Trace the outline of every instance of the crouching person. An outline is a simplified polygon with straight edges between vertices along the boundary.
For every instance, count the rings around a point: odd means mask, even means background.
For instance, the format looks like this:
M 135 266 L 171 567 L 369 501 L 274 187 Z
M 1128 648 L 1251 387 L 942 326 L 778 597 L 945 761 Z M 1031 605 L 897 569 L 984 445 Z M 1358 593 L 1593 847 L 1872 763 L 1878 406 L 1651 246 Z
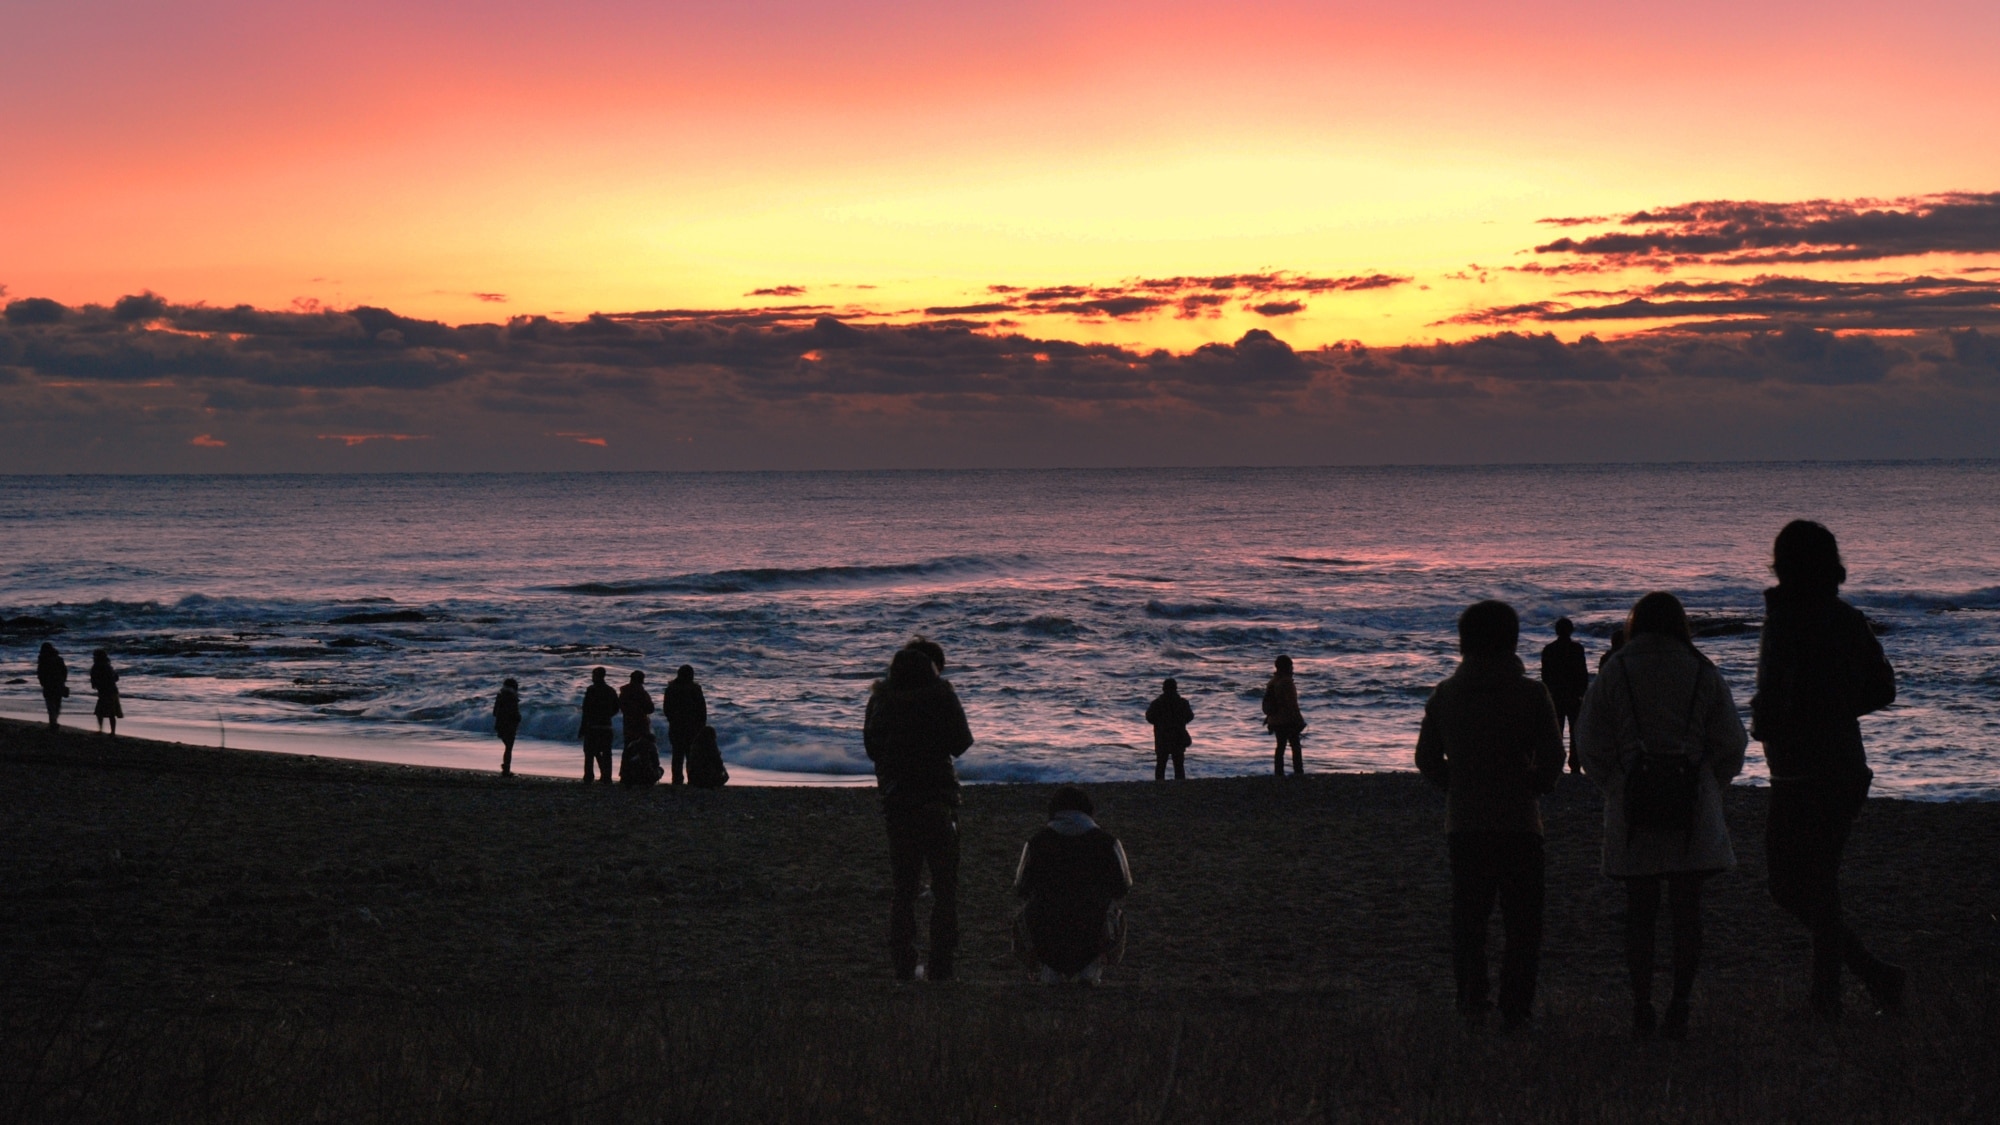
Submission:
M 620 766 L 620 782 L 626 786 L 645 787 L 657 784 L 663 775 L 656 739 L 649 733 L 641 733 L 624 748 Z
M 1063 786 L 1051 799 L 1049 823 L 1025 844 L 1016 873 L 1014 890 L 1027 902 L 1014 924 L 1014 951 L 1043 984 L 1075 979 L 1095 985 L 1105 968 L 1121 961 L 1125 943 L 1124 917 L 1115 902 L 1126 895 L 1133 882 L 1122 844 L 1093 821 L 1094 806 L 1087 794 L 1074 786 Z
M 729 779 L 729 775 L 720 753 L 717 734 L 713 727 L 704 725 L 692 738 L 687 759 L 687 783 L 696 788 L 711 789 L 724 787 Z

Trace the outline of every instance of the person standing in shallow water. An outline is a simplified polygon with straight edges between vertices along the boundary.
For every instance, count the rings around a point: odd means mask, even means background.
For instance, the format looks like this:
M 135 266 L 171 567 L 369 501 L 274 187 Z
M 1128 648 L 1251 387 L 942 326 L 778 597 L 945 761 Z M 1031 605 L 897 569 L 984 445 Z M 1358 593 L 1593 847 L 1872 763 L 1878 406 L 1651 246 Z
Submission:
M 1874 775 L 1866 763 L 1858 717 L 1886 707 L 1896 698 L 1895 674 L 1864 615 L 1837 596 L 1847 576 L 1833 532 L 1815 522 L 1797 519 L 1782 529 L 1774 543 L 1772 568 L 1778 585 L 1765 591 L 1766 615 L 1760 638 L 1756 693 L 1752 700 L 1753 736 L 1762 742 L 1771 777 L 1766 838 L 1770 893 L 1779 906 L 1806 924 L 1812 934 L 1811 1008 L 1821 1019 L 1838 1020 L 1843 1007 L 1842 966 L 1852 970 L 1882 1010 L 1900 1011 L 1907 972 L 1872 955 L 1844 920 L 1838 883 L 1839 869 L 1854 819 L 1863 806 Z
M 1572 773 L 1579 772 L 1580 765 L 1577 748 L 1576 724 L 1582 701 L 1591 681 L 1584 646 L 1572 639 L 1573 624 L 1568 617 L 1559 617 L 1554 624 L 1556 639 L 1543 647 L 1541 655 L 1541 681 L 1549 693 L 1556 708 L 1559 720 L 1567 727 L 1569 740 L 1568 766 Z
M 704 692 L 695 679 L 695 672 L 691 665 L 683 664 L 678 668 L 676 676 L 663 691 L 661 709 L 668 725 L 668 736 L 671 747 L 671 777 L 673 785 L 683 785 L 684 775 L 695 740 L 707 723 L 707 712 Z
M 59 730 L 59 716 L 63 700 L 71 693 L 67 685 L 68 667 L 51 642 L 43 642 L 38 655 L 37 675 L 49 720 L 49 729 L 53 732 Z
M 962 797 L 954 763 L 974 742 L 963 708 L 949 681 L 941 677 L 942 649 L 919 637 L 895 654 L 886 676 L 872 687 L 864 722 L 864 747 L 875 768 L 888 837 L 893 886 L 889 941 L 895 978 L 904 982 L 925 976 L 934 981 L 953 979 L 958 935 L 956 900 L 960 851 L 957 812 Z M 917 948 L 915 908 L 921 877 L 928 868 L 932 894 L 928 972 L 923 972 Z
M 1262 706 L 1265 724 L 1276 740 L 1274 769 L 1277 776 L 1284 777 L 1285 751 L 1288 743 L 1291 749 L 1294 777 L 1304 773 L 1301 738 L 1306 725 L 1300 706 L 1296 684 L 1293 677 L 1293 662 L 1289 656 L 1281 655 L 1275 658 L 1274 672 L 1265 689 Z
M 496 734 L 504 744 L 501 776 L 511 776 L 511 759 L 521 719 L 519 694 L 517 681 L 511 677 L 505 679 L 493 705 L 493 715 Z
M 1628 641 L 1585 697 L 1577 738 L 1585 774 L 1605 795 L 1602 873 L 1625 884 L 1627 894 L 1626 953 L 1634 1005 L 1633 1034 L 1644 1039 L 1656 1029 L 1652 984 L 1659 903 L 1663 884 L 1668 898 L 1672 939 L 1672 993 L 1658 1030 L 1668 1039 L 1685 1039 L 1702 941 L 1701 894 L 1705 879 L 1736 864 L 1723 807 L 1723 791 L 1742 768 L 1747 737 L 1721 672 L 1694 646 L 1683 605 L 1671 593 L 1653 592 L 1640 599 L 1629 614 Z M 1684 778 L 1692 784 L 1659 786 L 1631 780 L 1642 769 L 1650 779 Z
M 1184 755 L 1192 740 L 1188 728 L 1194 714 L 1191 705 L 1178 691 L 1176 679 L 1168 678 L 1163 681 L 1161 694 L 1150 703 L 1144 717 L 1153 726 L 1156 760 L 1155 781 L 1164 781 L 1168 760 L 1172 761 L 1175 780 L 1184 780 Z
M 106 650 L 101 648 L 93 651 L 93 663 L 89 675 L 90 683 L 97 696 L 94 712 L 100 734 L 104 733 L 106 721 L 110 723 L 110 735 L 115 738 L 117 721 L 123 714 L 118 684 L 120 676 L 111 663 Z
M 587 784 L 593 780 L 593 765 L 605 784 L 612 783 L 611 754 L 613 736 L 612 719 L 619 714 L 619 694 L 606 683 L 606 669 L 598 667 L 592 670 L 592 680 L 582 699 L 579 736 L 583 744 L 585 760 L 583 781 Z
M 1497 1007 L 1510 1031 L 1530 1019 L 1538 971 L 1544 907 L 1545 852 L 1538 795 L 1552 791 L 1563 769 L 1565 756 L 1554 707 L 1545 688 L 1528 677 L 1517 655 L 1518 615 L 1505 602 L 1483 601 L 1468 608 L 1457 621 L 1462 659 L 1458 669 L 1435 689 L 1425 708 L 1416 751 L 1416 766 L 1428 782 L 1446 791 L 1446 825 L 1452 886 L 1451 931 L 1458 1011 L 1470 1023 L 1481 1022 L 1490 1006 L 1486 943 L 1487 923 L 1497 897 L 1503 919 L 1504 945 Z

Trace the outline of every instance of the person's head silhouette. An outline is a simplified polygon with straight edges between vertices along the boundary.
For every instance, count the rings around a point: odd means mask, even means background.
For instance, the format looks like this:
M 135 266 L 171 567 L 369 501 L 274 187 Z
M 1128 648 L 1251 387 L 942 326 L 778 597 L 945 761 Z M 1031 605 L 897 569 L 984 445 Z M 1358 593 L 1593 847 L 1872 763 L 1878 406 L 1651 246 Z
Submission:
M 1574 630 L 1573 622 L 1568 617 L 1559 617 L 1554 623 L 1553 628 L 1558 638 L 1564 640 L 1570 639 Z
M 1513 608 L 1503 601 L 1484 600 L 1466 609 L 1459 617 L 1458 626 L 1461 653 L 1465 656 L 1507 656 L 1513 654 L 1519 638 L 1519 619 Z

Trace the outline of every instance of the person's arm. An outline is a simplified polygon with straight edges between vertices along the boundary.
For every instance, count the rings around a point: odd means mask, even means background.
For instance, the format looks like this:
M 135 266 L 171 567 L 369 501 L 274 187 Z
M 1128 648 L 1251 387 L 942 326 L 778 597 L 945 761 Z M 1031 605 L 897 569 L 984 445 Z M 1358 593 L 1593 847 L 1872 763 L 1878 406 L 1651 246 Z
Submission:
M 1031 869 L 1032 839 L 1023 845 L 1013 883 L 1013 889 L 1018 897 L 1027 898 L 1031 893 L 1030 877 Z
M 1579 763 L 1584 774 L 1602 790 L 1612 785 L 1621 768 L 1619 727 L 1620 711 L 1611 701 L 1611 675 L 1608 670 L 1596 678 L 1584 695 L 1575 729 Z
M 1711 701 L 1705 723 L 1703 748 L 1709 767 L 1720 783 L 1726 784 L 1742 771 L 1748 737 L 1726 682 L 1713 666 L 1704 666 L 1701 674 L 1708 678 Z
M 1449 789 L 1450 768 L 1443 737 L 1433 710 L 1438 698 L 1435 691 L 1426 706 L 1421 725 L 1414 763 L 1424 778 L 1438 789 Z
M 1111 842 L 1117 870 L 1110 886 L 1111 898 L 1120 899 L 1125 897 L 1134 883 L 1126 853 L 1121 842 L 1114 837 Z
M 1560 778 L 1566 760 L 1559 719 L 1549 692 L 1539 683 L 1528 681 L 1533 696 L 1530 701 L 1532 779 L 1536 791 L 1542 793 L 1552 792 Z
M 879 695 L 871 694 L 866 705 L 864 720 L 863 742 L 866 755 L 872 761 L 879 762 L 881 754 L 887 749 L 878 725 L 878 709 Z
M 708 724 L 705 694 L 699 684 L 693 684 L 691 691 L 692 705 L 695 718 L 693 725 L 697 730 Z
M 1145 720 L 1151 725 L 1158 727 L 1163 720 L 1162 707 L 1164 695 L 1152 701 L 1145 710 Z
M 947 734 L 951 754 L 954 758 L 960 756 L 974 744 L 974 737 L 970 730 L 966 714 L 952 686 L 947 682 L 945 686 L 949 702 L 947 720 L 949 727 Z
M 1867 624 L 1865 617 L 1856 612 L 1858 620 L 1853 648 L 1856 666 L 1854 670 L 1857 690 L 1854 702 L 1856 717 L 1888 707 L 1896 698 L 1897 688 L 1894 670 L 1887 660 L 1882 646 Z

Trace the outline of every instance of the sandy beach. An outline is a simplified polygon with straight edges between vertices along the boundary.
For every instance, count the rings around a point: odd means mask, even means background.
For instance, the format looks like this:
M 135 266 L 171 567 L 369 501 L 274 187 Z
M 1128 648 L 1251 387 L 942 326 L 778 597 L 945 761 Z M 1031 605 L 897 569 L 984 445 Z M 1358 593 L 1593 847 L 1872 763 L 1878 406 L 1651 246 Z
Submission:
M 11 723 L 0 729 L 0 777 L 11 810 L 0 832 L 0 940 L 11 1003 L 83 986 L 111 1004 L 267 1006 L 321 994 L 426 995 L 647 991 L 682 982 L 756 981 L 865 988 L 885 982 L 886 848 L 872 791 L 793 788 L 649 790 L 139 741 Z M 1125 840 L 1135 872 L 1130 959 L 1116 980 L 1119 989 L 1338 993 L 1380 1002 L 1449 1003 L 1442 799 L 1413 774 L 1322 775 L 1280 782 L 1268 777 L 1096 785 L 1101 822 Z M 1851 913 L 1887 956 L 1913 966 L 1920 993 L 1954 973 L 2000 966 L 2000 804 L 1875 801 L 1862 816 L 1846 871 Z M 1623 1002 L 1618 887 L 1597 874 L 1599 799 L 1586 783 L 1568 776 L 1547 806 L 1550 887 L 1543 988 Z M 1764 792 L 1736 786 L 1728 810 L 1741 866 L 1711 883 L 1705 988 L 1803 988 L 1806 936 L 1765 897 L 1761 855 Z M 1020 842 L 1039 825 L 1048 786 L 969 786 L 963 811 L 963 974 L 969 987 L 1011 987 L 1009 879 Z
M 1910 1013 L 1898 1021 L 1871 1016 L 1858 988 L 1839 1028 L 1803 1020 L 1808 938 L 1767 900 L 1760 850 L 1765 793 L 1739 786 L 1727 798 L 1741 866 L 1711 883 L 1705 963 L 1691 1043 L 1634 1045 L 1627 1036 L 1617 887 L 1597 874 L 1599 799 L 1574 777 L 1547 800 L 1550 887 L 1538 1025 L 1530 1036 L 1468 1035 L 1451 1013 L 1442 799 L 1412 773 L 1094 785 L 1102 822 L 1126 841 L 1135 871 L 1128 961 L 1102 989 L 1029 985 L 1008 957 L 1009 881 L 1019 844 L 1041 821 L 1049 786 L 969 786 L 963 812 L 961 982 L 896 986 L 886 959 L 887 852 L 873 792 L 850 788 L 627 789 L 545 779 L 109 738 L 0 724 L 0 1038 L 0 1120 L 494 1121 L 715 1120 L 1163 1121 L 1387 1119 L 1421 1121 L 1989 1120 L 2000 1104 L 2000 804 L 1872 801 L 1860 820 L 1845 879 L 1852 918 L 1882 953 L 1912 967 Z

